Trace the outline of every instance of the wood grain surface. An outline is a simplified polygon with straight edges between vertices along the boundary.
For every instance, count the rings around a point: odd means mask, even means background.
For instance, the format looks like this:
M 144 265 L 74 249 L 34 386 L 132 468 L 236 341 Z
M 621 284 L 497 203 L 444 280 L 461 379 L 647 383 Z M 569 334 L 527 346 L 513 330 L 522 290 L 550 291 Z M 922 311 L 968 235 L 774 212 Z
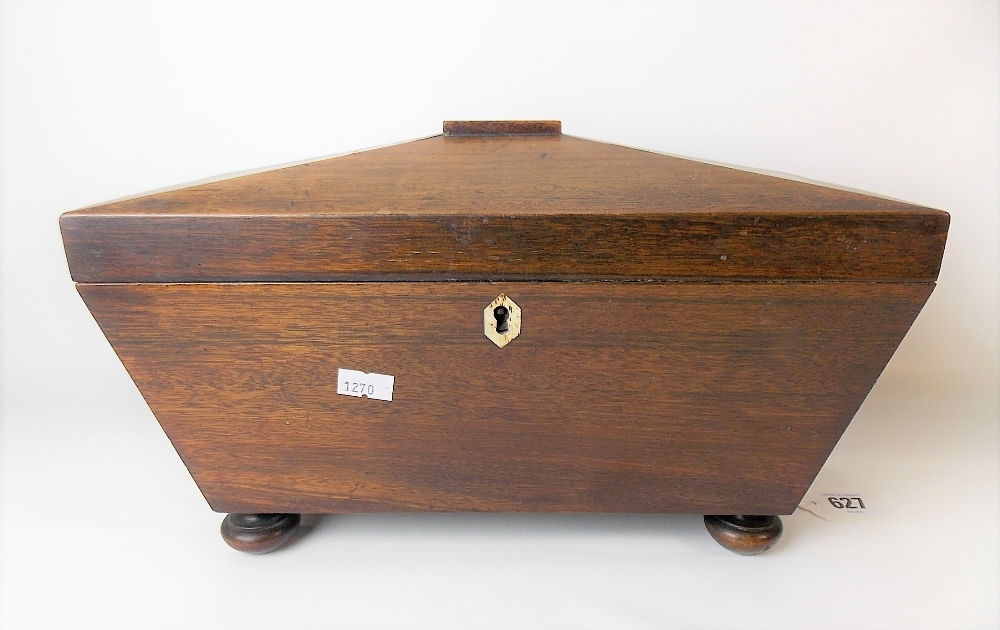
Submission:
M 80 292 L 212 507 L 223 512 L 479 511 L 654 512 L 714 514 L 787 514 L 793 511 L 933 289 L 931 284 L 827 283 L 482 283 L 143 284 L 79 285 Z M 483 308 L 503 291 L 522 307 L 521 335 L 503 350 L 483 335 Z M 338 367 L 395 375 L 393 402 L 336 395 Z
M 466 219 L 443 217 L 258 218 L 236 217 L 117 217 L 64 219 L 62 228 L 73 277 L 78 282 L 193 282 L 535 280 L 616 279 L 629 280 L 699 279 L 752 280 L 853 280 L 931 282 L 938 276 L 948 219 L 939 215 L 882 213 L 873 215 L 792 216 L 780 214 L 728 217 L 720 215 L 650 216 L 586 216 L 576 215 Z
M 949 220 L 947 213 L 885 199 L 561 135 L 501 136 L 461 137 L 442 136 L 84 209 L 62 215 L 61 228 L 72 275 L 77 282 L 259 282 L 282 281 L 669 279 L 777 280 L 814 279 L 932 282 L 938 274 Z

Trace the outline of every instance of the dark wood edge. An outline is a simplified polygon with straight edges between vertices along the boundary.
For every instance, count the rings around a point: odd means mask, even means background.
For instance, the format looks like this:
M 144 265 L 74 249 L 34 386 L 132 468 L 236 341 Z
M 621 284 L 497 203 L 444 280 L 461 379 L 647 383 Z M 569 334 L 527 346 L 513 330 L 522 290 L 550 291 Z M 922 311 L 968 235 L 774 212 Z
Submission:
M 445 136 L 478 136 L 501 135 L 561 135 L 561 121 L 553 120 L 531 120 L 529 121 L 443 121 L 443 132 Z

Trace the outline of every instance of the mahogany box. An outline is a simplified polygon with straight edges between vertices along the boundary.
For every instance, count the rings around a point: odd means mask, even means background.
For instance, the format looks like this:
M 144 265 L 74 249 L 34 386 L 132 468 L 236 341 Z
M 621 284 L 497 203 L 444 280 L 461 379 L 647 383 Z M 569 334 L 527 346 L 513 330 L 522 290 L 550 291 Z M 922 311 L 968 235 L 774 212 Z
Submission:
M 214 511 L 227 512 L 222 535 L 235 548 L 263 553 L 291 537 L 302 513 L 454 511 L 702 514 L 715 540 L 740 553 L 758 553 L 778 540 L 781 516 L 793 512 L 934 288 L 950 223 L 948 213 L 888 199 L 563 135 L 558 121 L 445 122 L 444 135 L 68 212 L 59 220 L 71 274 L 82 297 Z

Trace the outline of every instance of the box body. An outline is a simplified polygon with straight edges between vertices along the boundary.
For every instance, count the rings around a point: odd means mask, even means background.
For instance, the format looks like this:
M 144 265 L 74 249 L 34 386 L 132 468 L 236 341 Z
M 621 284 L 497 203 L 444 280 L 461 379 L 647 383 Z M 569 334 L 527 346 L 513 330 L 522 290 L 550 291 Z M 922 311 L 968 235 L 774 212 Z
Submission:
M 897 202 L 548 133 L 540 135 L 496 134 L 441 137 L 69 213 L 61 221 L 68 256 L 78 289 L 212 507 L 223 512 L 479 511 L 652 512 L 719 514 L 787 514 L 793 511 L 934 288 L 948 224 L 947 214 Z M 520 336 L 500 349 L 484 335 L 483 309 L 503 292 L 521 306 Z M 391 402 L 336 394 L 340 368 L 395 376 Z

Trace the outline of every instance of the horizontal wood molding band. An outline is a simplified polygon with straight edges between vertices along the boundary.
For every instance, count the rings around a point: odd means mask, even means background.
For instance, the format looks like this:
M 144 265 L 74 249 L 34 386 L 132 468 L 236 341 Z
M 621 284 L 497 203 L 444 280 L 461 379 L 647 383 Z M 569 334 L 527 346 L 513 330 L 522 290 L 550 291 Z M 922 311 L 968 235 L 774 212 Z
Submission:
M 950 218 L 943 211 L 921 210 L 884 212 L 802 212 L 642 214 L 408 215 L 328 216 L 288 215 L 137 215 L 77 213 L 64 215 L 60 222 L 71 273 L 76 282 L 219 282 L 441 280 L 705 279 L 710 280 L 846 280 L 900 282 L 933 282 L 938 275 Z
M 78 285 L 79 291 L 212 507 L 223 512 L 485 511 L 656 512 L 715 514 L 788 514 L 794 510 L 934 288 L 929 284 L 819 283 L 480 283 L 144 284 Z M 483 333 L 482 309 L 502 291 L 515 300 L 525 313 L 520 336 L 500 350 Z M 336 395 L 338 367 L 395 375 L 392 402 Z

